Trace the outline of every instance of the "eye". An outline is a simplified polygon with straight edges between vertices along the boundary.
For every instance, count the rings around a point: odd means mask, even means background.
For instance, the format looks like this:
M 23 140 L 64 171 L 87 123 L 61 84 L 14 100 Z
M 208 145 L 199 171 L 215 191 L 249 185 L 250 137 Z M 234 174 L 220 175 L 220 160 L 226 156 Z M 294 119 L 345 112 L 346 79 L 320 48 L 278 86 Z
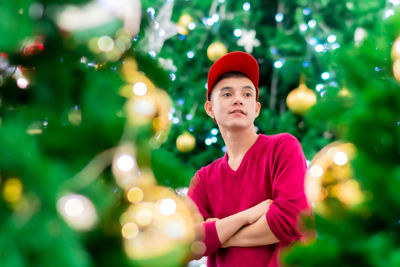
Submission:
M 246 92 L 245 95 L 247 97 L 251 97 L 252 95 L 250 92 Z
M 226 93 L 224 93 L 223 96 L 230 96 L 232 94 L 228 92 Z

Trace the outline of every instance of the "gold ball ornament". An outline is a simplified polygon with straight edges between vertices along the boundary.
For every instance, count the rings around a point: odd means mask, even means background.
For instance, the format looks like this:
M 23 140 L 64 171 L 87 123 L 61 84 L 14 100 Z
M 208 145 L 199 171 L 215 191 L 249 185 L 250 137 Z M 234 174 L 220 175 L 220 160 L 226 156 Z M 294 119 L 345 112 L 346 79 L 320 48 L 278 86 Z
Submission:
M 177 148 L 180 152 L 184 152 L 184 153 L 192 151 L 195 147 L 196 141 L 194 137 L 194 136 L 187 132 L 185 132 L 179 136 L 176 141 L 176 144 Z
M 188 34 L 188 30 L 187 27 L 189 23 L 193 21 L 192 17 L 188 14 L 186 13 L 182 15 L 178 21 L 177 26 L 178 26 L 178 30 L 180 34 L 186 35 Z
M 392 60 L 395 61 L 395 60 L 400 58 L 400 37 L 398 37 L 394 42 L 392 46 L 391 55 Z
M 325 147 L 315 155 L 307 171 L 306 178 L 306 193 L 308 200 L 312 202 L 315 211 L 319 214 L 326 217 L 334 217 L 341 214 L 344 210 L 354 208 L 364 200 L 364 195 L 360 189 L 359 183 L 354 178 L 353 170 L 350 164 L 356 152 L 355 146 L 350 143 L 334 142 Z
M 287 97 L 286 102 L 288 107 L 291 112 L 295 114 L 302 115 L 307 112 L 310 108 L 316 104 L 317 99 L 315 94 L 311 89 L 307 88 L 306 84 L 302 78 L 299 87 L 290 92 Z
M 397 81 L 400 81 L 400 58 L 398 59 L 396 59 L 393 64 L 393 72 L 394 76 Z
M 207 50 L 207 54 L 208 58 L 212 61 L 215 61 L 224 55 L 228 52 L 226 47 L 223 43 L 219 42 L 215 42 L 211 44 L 210 45 Z
M 191 251 L 191 245 L 195 240 L 195 231 L 196 219 L 189 208 L 180 197 L 177 196 L 173 191 L 163 187 L 155 186 L 145 193 L 142 202 L 130 206 L 126 212 L 120 218 L 123 241 L 125 251 L 130 259 L 134 262 L 135 266 L 182 266 Z
M 157 109 L 157 113 L 154 118 L 152 122 L 154 133 L 154 138 L 160 144 L 166 141 L 171 125 L 171 120 L 169 120 L 169 114 L 171 106 L 171 101 L 169 95 L 165 91 L 161 90 L 156 90 L 155 103 Z

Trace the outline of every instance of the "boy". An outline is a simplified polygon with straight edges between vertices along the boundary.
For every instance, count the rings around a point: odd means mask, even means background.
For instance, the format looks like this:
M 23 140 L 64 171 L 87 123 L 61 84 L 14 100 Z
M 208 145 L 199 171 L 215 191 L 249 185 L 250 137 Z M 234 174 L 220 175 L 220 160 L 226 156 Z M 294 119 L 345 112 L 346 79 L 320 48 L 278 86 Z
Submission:
M 261 106 L 258 100 L 258 91 L 259 69 L 257 61 L 249 54 L 242 52 L 233 52 L 225 55 L 215 62 L 209 71 L 208 80 L 207 100 L 204 107 L 208 115 L 217 123 L 227 149 L 225 156 L 202 168 L 193 177 L 188 193 L 189 198 L 193 200 L 205 221 L 201 225 L 204 231 L 204 241 L 206 248 L 204 255 L 208 256 L 208 267 L 219 266 L 272 266 L 279 266 L 279 250 L 303 236 L 296 227 L 299 213 L 309 207 L 304 192 L 304 179 L 306 168 L 306 162 L 300 143 L 290 134 L 265 135 L 256 133 L 254 121 L 259 114 Z

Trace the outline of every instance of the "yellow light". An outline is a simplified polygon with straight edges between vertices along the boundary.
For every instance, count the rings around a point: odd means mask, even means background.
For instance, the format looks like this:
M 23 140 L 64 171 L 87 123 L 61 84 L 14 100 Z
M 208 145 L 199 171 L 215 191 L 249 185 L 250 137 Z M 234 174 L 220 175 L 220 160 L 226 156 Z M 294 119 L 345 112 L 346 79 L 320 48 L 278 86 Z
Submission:
M 6 180 L 4 185 L 3 192 L 3 196 L 6 201 L 11 203 L 19 201 L 22 195 L 22 185 L 21 181 L 15 178 L 11 178 L 7 180 Z
M 174 214 L 176 210 L 176 204 L 174 200 L 169 198 L 161 200 L 160 205 L 160 210 L 161 214 L 168 216 Z
M 142 190 L 140 188 L 136 187 L 131 187 L 133 188 L 130 188 L 127 194 L 127 197 L 128 201 L 134 204 L 141 202 L 143 200 L 144 194 Z
M 345 165 L 348 161 L 348 157 L 346 153 L 345 152 L 339 151 L 334 154 L 334 158 L 333 159 L 336 164 L 340 166 Z
M 91 229 L 97 222 L 97 214 L 95 208 L 93 204 L 89 199 L 82 195 L 74 194 L 70 194 L 60 198 L 57 202 L 57 209 L 69 226 L 77 230 L 87 231 Z
M 117 166 L 121 171 L 126 172 L 131 171 L 135 166 L 135 162 L 132 156 L 128 154 L 124 154 L 120 156 L 119 157 L 117 160 Z
M 104 52 L 108 52 L 112 50 L 114 47 L 114 42 L 112 38 L 108 36 L 103 36 L 99 38 L 97 44 L 100 50 Z
M 122 234 L 123 237 L 127 239 L 131 239 L 135 238 L 138 234 L 139 233 L 139 229 L 137 225 L 136 224 L 132 222 L 127 222 L 129 223 L 124 224 L 121 230 Z
M 68 199 L 64 205 L 64 210 L 67 216 L 76 217 L 81 216 L 84 211 L 82 200 L 81 200 L 77 198 L 70 198 L 72 199 Z
M 150 210 L 146 209 L 141 209 L 136 213 L 136 217 L 135 218 L 137 223 L 141 226 L 145 226 L 149 225 L 152 222 L 153 218 L 153 214 Z
M 141 82 L 138 82 L 133 85 L 133 91 L 136 95 L 141 96 L 145 95 L 147 92 L 147 87 L 145 83 Z
M 321 166 L 317 165 L 312 165 L 309 170 L 310 174 L 313 176 L 317 178 L 322 176 L 323 174 L 323 170 Z

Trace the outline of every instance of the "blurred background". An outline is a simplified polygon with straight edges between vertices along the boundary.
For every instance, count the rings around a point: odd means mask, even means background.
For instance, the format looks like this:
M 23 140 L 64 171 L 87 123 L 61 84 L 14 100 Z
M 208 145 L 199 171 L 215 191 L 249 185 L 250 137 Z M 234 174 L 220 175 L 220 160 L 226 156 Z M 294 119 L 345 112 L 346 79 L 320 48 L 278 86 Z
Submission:
M 190 254 L 202 254 L 205 245 L 195 239 L 194 227 L 199 217 L 185 201 L 188 186 L 196 170 L 224 155 L 225 147 L 217 126 L 204 112 L 208 69 L 220 57 L 230 51 L 243 51 L 253 54 L 260 66 L 260 99 L 262 110 L 255 123 L 258 132 L 269 135 L 286 132 L 296 136 L 301 143 L 309 165 L 306 180 L 307 195 L 313 206 L 315 218 L 304 218 L 304 228 L 316 229 L 317 235 L 305 243 L 294 245 L 281 256 L 288 266 L 400 266 L 400 35 L 400 0 L 273 0 L 269 1 L 195 0 L 52 0 L 27 0 L 1 1 L 0 7 L 0 266 L 206 266 L 206 260 L 190 261 Z

